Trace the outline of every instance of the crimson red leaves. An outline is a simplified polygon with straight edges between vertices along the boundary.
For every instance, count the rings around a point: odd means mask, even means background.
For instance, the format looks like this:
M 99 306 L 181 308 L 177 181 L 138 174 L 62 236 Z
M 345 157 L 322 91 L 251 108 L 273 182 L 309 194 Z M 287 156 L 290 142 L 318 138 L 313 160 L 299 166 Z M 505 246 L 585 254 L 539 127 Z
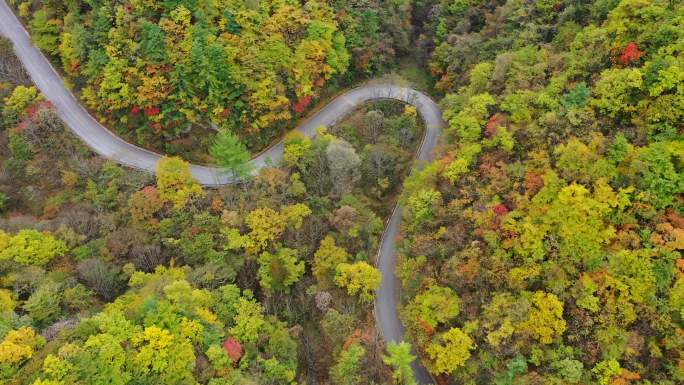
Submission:
M 630 42 L 624 49 L 619 57 L 619 61 L 624 65 L 632 64 L 640 59 L 644 54 L 644 52 L 640 50 L 635 42 Z

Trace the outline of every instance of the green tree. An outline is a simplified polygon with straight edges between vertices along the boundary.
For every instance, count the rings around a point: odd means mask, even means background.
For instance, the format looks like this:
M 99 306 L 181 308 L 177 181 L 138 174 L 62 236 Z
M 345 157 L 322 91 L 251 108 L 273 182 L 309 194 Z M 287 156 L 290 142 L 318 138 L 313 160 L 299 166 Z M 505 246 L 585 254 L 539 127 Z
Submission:
M 615 277 L 625 284 L 629 286 L 630 299 L 635 303 L 643 303 L 652 301 L 656 296 L 656 278 L 654 274 L 654 267 L 652 261 L 653 253 L 648 250 L 620 250 L 608 256 L 608 269 Z
M 330 375 L 332 380 L 335 385 L 359 385 L 366 382 L 360 373 L 362 366 L 362 360 L 364 359 L 366 351 L 360 344 L 355 343 L 340 352 L 337 363 L 330 369 Z
M 58 19 L 50 19 L 46 10 L 42 8 L 32 14 L 32 18 L 29 24 L 29 27 L 34 37 L 34 41 L 39 48 L 46 51 L 51 54 L 59 54 L 59 48 L 60 30 L 62 25 L 62 21 Z
M 634 68 L 625 68 L 623 69 L 610 69 L 602 72 L 600 78 L 594 88 L 596 98 L 591 101 L 592 105 L 612 117 L 616 117 L 620 114 L 628 114 L 637 111 L 637 93 L 640 92 L 643 84 L 643 75 L 640 69 Z
M 254 342 L 258 339 L 259 334 L 266 322 L 263 315 L 263 307 L 255 300 L 242 297 L 237 300 L 235 307 L 236 314 L 233 321 L 235 325 L 229 329 L 230 334 L 243 343 L 249 343 Z
M 482 148 L 481 145 L 477 143 L 467 144 L 460 147 L 456 152 L 456 158 L 444 169 L 443 176 L 454 184 L 458 182 L 460 176 L 468 172 L 480 153 Z
M 296 166 L 300 160 L 307 152 L 311 146 L 311 140 L 299 131 L 293 131 L 288 133 L 284 139 L 284 146 L 283 160 L 286 166 Z
M 486 122 L 489 115 L 488 108 L 495 103 L 494 97 L 487 93 L 483 93 L 474 96 L 468 99 L 466 103 L 460 108 L 455 109 L 447 108 L 444 113 L 444 117 L 448 124 L 448 132 L 457 134 L 458 138 L 466 142 L 474 142 L 480 139 L 482 128 Z
M 437 327 L 438 324 L 447 322 L 459 315 L 460 309 L 461 301 L 457 294 L 450 288 L 436 285 L 431 285 L 428 289 L 415 296 L 407 306 L 405 310 L 407 315 L 413 322 L 420 323 L 424 322 L 433 328 Z
M 87 378 L 89 382 L 95 385 L 103 385 L 107 384 L 118 385 L 125 385 L 131 380 L 132 374 L 126 370 L 127 357 L 127 353 L 121 345 L 121 340 L 114 336 L 106 333 L 94 335 L 89 337 L 83 345 L 83 350 L 79 349 L 71 352 L 67 349 L 63 349 L 66 354 L 67 362 L 62 363 L 60 371 L 47 371 L 57 376 L 61 375 L 63 371 L 67 371 L 68 375 L 66 378 L 82 377 Z M 52 367 L 47 365 L 51 362 L 46 358 L 44 366 Z M 71 364 L 73 361 L 75 365 Z
M 633 147 L 629 141 L 624 135 L 623 133 L 617 133 L 613 139 L 613 141 L 609 147 L 607 153 L 607 159 L 613 163 L 613 164 L 617 164 L 621 162 L 633 151 Z
M 681 168 L 681 159 L 684 158 L 684 147 L 680 142 L 675 141 L 671 142 L 657 142 L 637 150 L 637 154 L 631 165 L 633 171 L 640 176 L 636 178 L 636 183 L 643 191 L 642 195 L 644 200 L 652 204 L 658 209 L 667 207 L 673 204 L 676 196 L 684 191 L 684 173 Z M 679 159 L 679 164 L 674 160 Z
M 5 193 L 0 191 L 0 213 L 2 213 L 7 209 L 10 199 L 10 197 Z
M 218 166 L 227 171 L 234 177 L 241 178 L 248 177 L 251 171 L 250 155 L 245 146 L 238 137 L 226 129 L 221 129 L 217 134 L 214 142 L 209 151 Z
M 604 146 L 604 138 L 599 135 L 595 135 L 592 139 L 588 146 L 576 138 L 571 138 L 567 143 L 559 145 L 554 152 L 557 157 L 557 166 L 562 172 L 564 179 L 570 181 L 576 181 L 586 183 L 591 183 L 601 178 L 613 179 L 618 172 L 610 162 L 600 155 Z
M 413 385 L 417 384 L 415 380 L 411 364 L 417 357 L 411 353 L 411 345 L 403 340 L 401 343 L 390 342 L 387 346 L 388 355 L 383 355 L 383 362 L 388 365 L 392 366 L 393 370 L 393 376 L 394 382 L 398 385 Z
M 526 373 L 528 370 L 528 366 L 527 361 L 524 356 L 518 355 L 509 361 L 506 366 L 507 370 L 503 375 L 499 376 L 495 382 L 496 385 L 509 385 L 513 384 L 515 379 L 518 375 Z
M 289 248 L 279 247 L 275 253 L 263 252 L 257 260 L 260 266 L 258 274 L 261 286 L 267 290 L 278 291 L 289 291 L 289 288 L 301 278 L 304 273 L 305 266 L 304 261 L 300 261 L 297 254 L 297 251 Z
M 440 192 L 433 189 L 423 189 L 409 196 L 407 208 L 412 216 L 412 225 L 417 228 L 425 224 L 425 222 L 432 220 L 438 207 L 442 204 L 442 195 Z
M 34 158 L 34 152 L 24 136 L 17 132 L 9 131 L 9 141 L 8 145 L 11 155 L 5 164 L 5 167 L 17 174 L 22 175 L 25 171 L 27 163 Z
M 572 359 L 567 359 L 567 358 L 552 363 L 551 366 L 554 370 L 556 370 L 559 377 L 560 378 L 567 383 L 574 384 L 579 383 L 581 380 L 584 368 L 582 362 Z
M 239 287 L 233 284 L 228 284 L 220 287 L 214 291 L 215 303 L 216 303 L 215 308 L 217 314 L 221 320 L 227 323 L 233 320 L 233 319 L 237 314 L 236 305 L 241 296 L 241 291 Z
M 147 59 L 156 64 L 164 62 L 167 58 L 166 48 L 164 39 L 165 39 L 164 31 L 156 24 L 147 22 L 142 25 L 141 32 L 140 50 Z
M 607 201 L 598 196 L 592 197 L 588 189 L 581 185 L 573 184 L 561 189 L 548 211 L 546 219 L 560 239 L 560 254 L 574 261 L 579 258 L 588 266 L 594 266 L 603 256 L 602 246 L 612 239 L 615 232 L 612 226 L 607 226 L 604 222 L 604 218 L 611 212 L 611 207 L 618 204 L 611 199 Z M 615 195 L 611 188 L 604 183 L 599 183 L 595 189 L 602 192 L 599 186 L 603 186 L 606 195 L 611 197 Z
M 62 313 L 61 305 L 62 295 L 62 286 L 53 281 L 48 280 L 39 287 L 27 300 L 23 306 L 24 310 L 31 316 L 37 326 L 43 327 L 49 325 L 59 317 Z

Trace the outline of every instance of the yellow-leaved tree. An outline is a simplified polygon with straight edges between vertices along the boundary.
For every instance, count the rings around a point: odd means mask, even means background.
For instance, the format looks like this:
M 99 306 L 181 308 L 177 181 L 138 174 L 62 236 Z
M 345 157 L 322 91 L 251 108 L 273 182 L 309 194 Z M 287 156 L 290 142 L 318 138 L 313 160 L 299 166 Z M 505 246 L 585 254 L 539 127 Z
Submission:
M 175 209 L 179 209 L 186 205 L 191 199 L 198 198 L 204 195 L 203 189 L 194 179 L 190 171 L 189 163 L 177 157 L 164 157 L 159 162 L 157 168 L 157 184 L 159 196 L 163 201 L 172 203 Z
M 438 338 L 443 342 L 443 344 L 435 343 L 430 344 L 426 349 L 427 353 L 432 360 L 432 371 L 437 374 L 447 373 L 450 374 L 464 365 L 471 355 L 470 350 L 474 349 L 475 345 L 471 338 L 459 328 L 452 328 Z
M 533 337 L 543 344 L 548 344 L 552 343 L 554 337 L 562 335 L 566 328 L 566 323 L 563 317 L 563 304 L 554 294 L 537 291 L 532 295 L 532 301 L 534 308 L 529 312 L 526 320 L 519 325 L 520 331 Z
M 360 261 L 352 264 L 346 263 L 342 263 L 337 266 L 334 281 L 337 286 L 347 289 L 348 294 L 353 295 L 358 295 L 362 301 L 370 303 L 374 298 L 373 293 L 379 288 L 382 277 L 380 271 L 366 262 Z

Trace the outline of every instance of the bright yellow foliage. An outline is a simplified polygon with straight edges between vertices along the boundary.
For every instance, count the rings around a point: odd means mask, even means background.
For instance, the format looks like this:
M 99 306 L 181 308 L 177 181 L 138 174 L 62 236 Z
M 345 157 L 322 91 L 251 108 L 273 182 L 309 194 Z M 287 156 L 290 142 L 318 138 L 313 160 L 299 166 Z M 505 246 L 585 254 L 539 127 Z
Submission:
M 452 328 L 440 337 L 444 344 L 431 343 L 426 349 L 427 353 L 433 361 L 433 372 L 437 374 L 447 373 L 450 374 L 460 367 L 464 365 L 471 355 L 470 350 L 474 349 L 475 345 L 471 338 L 459 328 Z
M 381 274 L 379 270 L 366 262 L 362 261 L 351 264 L 345 263 L 339 264 L 336 269 L 335 282 L 336 285 L 347 289 L 348 294 L 353 295 L 358 295 L 362 301 L 368 302 L 372 302 L 374 293 L 379 287 L 381 282 Z
M 336 268 L 339 264 L 347 262 L 349 256 L 346 250 L 340 247 L 336 246 L 334 238 L 328 235 L 321 242 L 319 247 L 314 256 L 313 273 L 322 289 L 332 286 Z
M 190 171 L 189 163 L 177 157 L 164 157 L 159 162 L 157 169 L 157 185 L 159 193 L 159 197 L 164 201 L 172 203 L 175 209 L 179 209 L 186 205 L 192 199 L 201 197 L 205 194 L 201 186 L 195 181 Z
M 36 381 L 31 384 L 34 385 L 63 385 L 65 384 L 61 381 L 47 380 L 41 379 L 37 379 Z
M 27 327 L 23 327 L 18 329 L 10 331 L 0 343 L 0 364 L 7 364 L 14 365 L 32 357 L 35 349 L 44 345 L 45 341 L 40 335 L 37 335 L 34 329 Z
M 278 212 L 270 207 L 258 208 L 250 212 L 247 216 L 245 222 L 251 231 L 248 235 L 248 240 L 233 231 L 228 232 L 230 247 L 236 248 L 242 245 L 246 248 L 249 253 L 255 254 L 261 252 L 272 242 L 278 239 L 284 232 L 288 225 L 297 229 L 301 227 L 303 219 L 311 214 L 311 210 L 305 204 L 297 204 L 293 205 L 285 206 Z
M 46 264 L 56 257 L 63 256 L 68 250 L 66 244 L 62 241 L 55 238 L 51 235 L 31 229 L 25 229 L 20 231 L 15 235 L 11 237 L 0 230 L 0 260 L 12 260 L 23 265 L 28 265 L 41 266 Z
M 16 303 L 14 299 L 11 291 L 4 289 L 0 289 L 0 313 L 5 312 L 10 312 L 14 310 L 16 306 Z
M 282 215 L 284 215 L 287 221 L 287 223 L 296 229 L 299 229 L 303 223 L 303 219 L 309 216 L 312 212 L 310 208 L 304 204 L 299 203 L 292 205 L 284 206 L 281 210 Z
M 283 159 L 286 165 L 296 165 L 300 159 L 304 156 L 311 146 L 311 141 L 299 131 L 293 131 L 285 137 Z
M 247 216 L 245 220 L 246 224 L 251 230 L 249 236 L 252 242 L 252 251 L 257 252 L 262 250 L 272 241 L 278 238 L 285 230 L 287 222 L 287 218 L 269 207 L 254 209 Z
M 191 372 L 187 370 L 194 368 L 195 357 L 192 345 L 187 339 L 175 337 L 167 330 L 155 326 L 151 326 L 146 328 L 132 338 L 132 343 L 138 348 L 138 352 L 131 358 L 132 362 L 136 364 L 138 370 L 142 373 L 155 373 L 171 379 L 178 379 L 176 375 L 184 377 L 188 380 L 192 379 Z
M 532 295 L 532 301 L 534 308 L 529 312 L 526 320 L 519 325 L 522 331 L 531 335 L 543 344 L 548 344 L 552 343 L 554 337 L 562 335 L 566 328 L 566 323 L 563 317 L 563 303 L 554 294 L 537 291 Z

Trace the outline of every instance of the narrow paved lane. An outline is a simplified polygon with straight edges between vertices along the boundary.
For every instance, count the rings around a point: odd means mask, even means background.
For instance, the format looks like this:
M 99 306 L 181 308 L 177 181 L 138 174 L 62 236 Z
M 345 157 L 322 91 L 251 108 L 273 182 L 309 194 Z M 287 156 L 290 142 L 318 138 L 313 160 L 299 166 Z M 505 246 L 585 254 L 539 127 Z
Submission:
M 0 33 L 12 41 L 16 54 L 37 86 L 49 101 L 53 103 L 59 115 L 66 125 L 94 151 L 104 157 L 124 165 L 154 173 L 161 156 L 127 142 L 112 133 L 93 118 L 79 103 L 74 96 L 64 85 L 63 81 L 47 59 L 32 43 L 26 30 L 3 0 L 0 4 Z M 444 123 L 438 106 L 430 97 L 412 89 L 395 85 L 366 85 L 354 89 L 339 96 L 295 129 L 312 138 L 317 128 L 323 126 L 329 127 L 342 119 L 359 106 L 371 100 L 394 99 L 415 106 L 425 122 L 426 128 L 425 136 L 417 155 L 417 160 L 429 160 Z M 399 341 L 403 340 L 404 330 L 397 313 L 399 301 L 400 285 L 395 275 L 396 259 L 396 238 L 399 233 L 401 221 L 401 207 L 396 207 L 385 229 L 378 255 L 378 267 L 381 271 L 383 279 L 376 298 L 375 309 L 377 325 L 386 341 Z M 191 170 L 195 178 L 204 185 L 215 186 L 234 182 L 217 168 L 192 165 Z M 257 170 L 271 162 L 275 164 L 280 162 L 283 152 L 283 143 L 279 142 L 250 161 Z M 432 382 L 426 370 L 418 361 L 413 366 L 419 384 L 428 384 Z

